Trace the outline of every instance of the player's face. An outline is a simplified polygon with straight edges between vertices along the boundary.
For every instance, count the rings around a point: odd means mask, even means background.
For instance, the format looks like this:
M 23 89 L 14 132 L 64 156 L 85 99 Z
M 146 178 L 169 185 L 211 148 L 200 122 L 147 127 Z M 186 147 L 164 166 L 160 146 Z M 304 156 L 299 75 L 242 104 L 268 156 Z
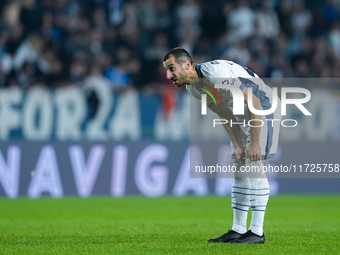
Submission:
M 174 84 L 178 87 L 180 87 L 188 83 L 189 74 L 188 73 L 184 67 L 180 65 L 176 62 L 174 57 L 169 57 L 163 64 L 166 71 L 166 78 L 172 80 Z

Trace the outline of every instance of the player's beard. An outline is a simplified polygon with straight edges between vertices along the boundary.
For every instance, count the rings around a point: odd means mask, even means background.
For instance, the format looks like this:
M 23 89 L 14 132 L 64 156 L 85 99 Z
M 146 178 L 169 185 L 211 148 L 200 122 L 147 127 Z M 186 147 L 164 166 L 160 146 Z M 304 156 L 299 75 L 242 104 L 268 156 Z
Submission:
M 184 73 L 184 69 L 183 72 L 178 74 L 178 76 L 176 78 L 177 82 L 174 84 L 178 87 L 181 87 L 187 84 L 187 78 L 188 78 L 185 72 Z

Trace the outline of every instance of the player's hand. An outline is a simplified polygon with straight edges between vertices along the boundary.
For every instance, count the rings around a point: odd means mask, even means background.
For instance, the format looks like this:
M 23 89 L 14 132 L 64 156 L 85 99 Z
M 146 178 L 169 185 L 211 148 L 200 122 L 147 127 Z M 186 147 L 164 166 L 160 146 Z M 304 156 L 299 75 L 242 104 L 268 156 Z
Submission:
M 250 143 L 246 149 L 246 154 L 250 159 L 252 161 L 256 161 L 261 160 L 261 148 L 259 143 Z
M 241 163 L 245 163 L 244 162 L 245 151 L 243 147 L 241 148 L 242 147 L 237 147 L 236 150 L 236 152 L 235 152 L 237 160 Z

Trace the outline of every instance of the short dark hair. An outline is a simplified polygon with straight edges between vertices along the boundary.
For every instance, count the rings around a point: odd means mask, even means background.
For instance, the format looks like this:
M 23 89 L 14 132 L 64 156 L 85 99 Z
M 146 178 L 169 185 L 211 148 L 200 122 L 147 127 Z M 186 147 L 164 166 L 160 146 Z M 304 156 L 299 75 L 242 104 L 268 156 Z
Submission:
M 176 62 L 181 65 L 186 61 L 189 61 L 192 65 L 193 63 L 192 59 L 189 53 L 184 49 L 180 47 L 177 47 L 172 49 L 167 53 L 166 53 L 163 59 L 163 63 L 164 62 L 171 57 L 174 56 Z

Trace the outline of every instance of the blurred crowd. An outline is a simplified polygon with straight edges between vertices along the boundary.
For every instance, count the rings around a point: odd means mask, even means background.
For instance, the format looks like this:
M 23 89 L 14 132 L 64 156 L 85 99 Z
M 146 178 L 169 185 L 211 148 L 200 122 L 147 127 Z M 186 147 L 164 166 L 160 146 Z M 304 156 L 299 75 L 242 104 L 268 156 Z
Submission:
M 216 59 L 229 59 L 247 67 L 262 77 L 274 78 L 291 77 L 340 77 L 340 2 L 336 0 L 316 0 L 312 1 L 296 0 L 213 0 L 23 0 L 1 0 L 0 5 L 1 20 L 0 25 L 0 87 L 18 86 L 25 89 L 35 85 L 47 86 L 52 89 L 70 85 L 82 87 L 87 78 L 96 77 L 108 83 L 116 91 L 123 91 L 133 88 L 143 91 L 156 91 L 167 83 L 162 65 L 163 54 L 173 47 L 180 46 L 188 50 L 193 56 L 195 63 Z

